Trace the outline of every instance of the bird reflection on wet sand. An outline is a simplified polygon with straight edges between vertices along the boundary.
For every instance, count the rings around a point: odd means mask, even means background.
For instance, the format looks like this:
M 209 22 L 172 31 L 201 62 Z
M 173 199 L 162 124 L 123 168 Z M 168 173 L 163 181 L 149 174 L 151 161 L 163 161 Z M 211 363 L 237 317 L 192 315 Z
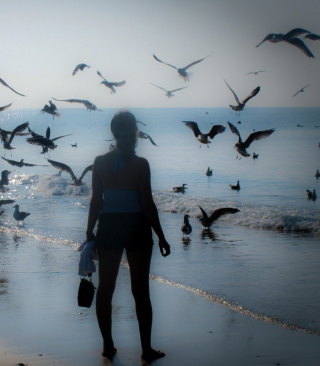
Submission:
M 209 228 L 206 228 L 201 231 L 201 238 L 202 240 L 209 239 L 212 241 L 216 241 L 218 239 L 215 233 Z

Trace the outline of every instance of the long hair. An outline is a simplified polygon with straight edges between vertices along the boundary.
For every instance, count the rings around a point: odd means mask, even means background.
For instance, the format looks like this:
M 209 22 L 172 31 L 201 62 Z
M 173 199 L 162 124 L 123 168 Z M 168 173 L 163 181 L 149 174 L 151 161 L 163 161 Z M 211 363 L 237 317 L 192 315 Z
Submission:
M 128 111 L 118 111 L 114 116 L 111 122 L 111 131 L 115 138 L 117 147 L 120 151 L 121 155 L 124 160 L 128 160 L 135 155 L 135 149 L 137 142 L 137 137 L 138 131 L 136 119 L 132 113 Z

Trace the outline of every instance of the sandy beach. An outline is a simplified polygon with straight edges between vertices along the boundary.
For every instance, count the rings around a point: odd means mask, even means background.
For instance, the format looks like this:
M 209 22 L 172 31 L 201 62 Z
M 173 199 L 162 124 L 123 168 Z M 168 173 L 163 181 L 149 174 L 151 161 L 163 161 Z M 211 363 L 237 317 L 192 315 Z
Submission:
M 31 237 L 5 232 L 0 232 L 0 276 L 1 280 L 0 291 L 1 324 L 0 329 L 0 366 L 11 366 L 21 363 L 32 366 L 40 365 L 83 366 L 100 365 L 127 366 L 142 363 L 138 332 L 133 301 L 130 290 L 128 269 L 122 265 L 120 271 L 114 301 L 114 339 L 118 352 L 111 362 L 101 356 L 102 343 L 95 315 L 95 307 L 81 309 L 77 305 L 77 294 L 79 279 L 77 274 L 79 254 L 76 250 L 76 246 L 39 241 Z M 166 352 L 166 357 L 153 362 L 152 365 L 176 366 L 181 365 L 223 366 L 228 365 L 289 365 L 318 366 L 320 362 L 320 336 L 291 330 L 253 318 L 212 302 L 197 294 L 176 286 L 151 280 L 151 293 L 154 311 L 153 346 Z M 93 274 L 93 281 L 97 286 L 97 274 Z

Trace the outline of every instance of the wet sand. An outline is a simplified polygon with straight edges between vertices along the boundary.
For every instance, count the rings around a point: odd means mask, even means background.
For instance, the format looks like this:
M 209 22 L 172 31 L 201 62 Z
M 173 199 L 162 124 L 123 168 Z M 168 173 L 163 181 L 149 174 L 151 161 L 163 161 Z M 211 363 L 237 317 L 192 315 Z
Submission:
M 100 366 L 104 365 L 125 366 L 141 364 L 138 328 L 129 283 L 129 274 L 126 266 L 121 266 L 114 301 L 114 319 L 113 324 L 115 345 L 119 350 L 111 362 L 101 356 L 102 342 L 96 319 L 94 306 L 89 309 L 77 307 L 77 294 L 79 282 L 77 271 L 79 255 L 74 246 L 57 243 L 44 242 L 24 236 L 15 235 L 11 233 L 0 233 L 0 278 L 4 279 L 0 285 L 0 309 L 1 313 L 0 336 L 0 366 L 9 366 L 23 363 L 32 366 L 60 365 L 65 366 Z M 204 366 L 292 365 L 315 366 L 320 364 L 320 336 L 290 330 L 241 314 L 182 288 L 151 280 L 151 293 L 154 312 L 153 339 L 153 346 L 166 352 L 166 357 L 153 362 L 152 365 L 183 366 L 199 365 Z M 93 275 L 93 281 L 97 286 L 97 274 Z

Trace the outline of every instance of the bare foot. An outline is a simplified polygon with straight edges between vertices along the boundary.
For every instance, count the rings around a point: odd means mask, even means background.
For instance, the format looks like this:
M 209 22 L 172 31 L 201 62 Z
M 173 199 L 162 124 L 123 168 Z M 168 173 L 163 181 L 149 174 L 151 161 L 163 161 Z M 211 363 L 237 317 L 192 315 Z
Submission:
M 143 353 L 141 357 L 144 360 L 149 363 L 156 359 L 161 358 L 165 356 L 165 353 L 159 350 L 150 349 L 150 350 Z
M 114 356 L 117 351 L 117 350 L 114 346 L 112 349 L 108 350 L 104 350 L 102 354 L 102 356 L 103 356 L 109 359 L 110 360 L 111 360 L 113 356 Z

